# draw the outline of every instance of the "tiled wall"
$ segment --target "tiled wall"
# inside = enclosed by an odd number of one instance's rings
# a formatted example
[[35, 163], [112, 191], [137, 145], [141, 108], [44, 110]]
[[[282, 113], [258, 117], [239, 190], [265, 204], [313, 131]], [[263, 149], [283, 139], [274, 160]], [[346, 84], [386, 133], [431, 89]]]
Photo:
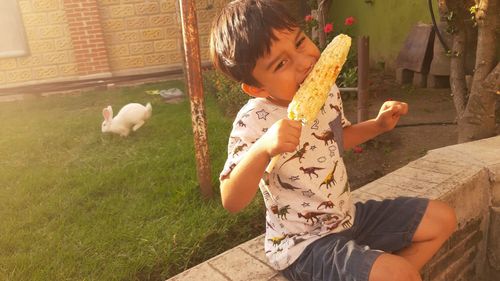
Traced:
[[30, 52], [28, 56], [16, 58], [6, 58], [0, 59], [0, 87], [9, 84], [16, 84], [30, 81], [56, 79], [63, 79], [68, 77], [75, 76], [77, 72], [69, 29], [65, 13], [63, 9], [63, 0], [18, 0], [19, 5], [24, 23]]
[[[173, 66], [180, 65], [182, 60], [181, 47], [182, 42], [180, 21], [177, 6], [177, 0], [154, 0], [150, 1], [136, 0], [99, 0], [100, 13], [106, 41], [108, 47], [110, 63], [113, 70], [124, 70], [134, 68], [143, 68], [168, 65]], [[200, 36], [200, 50], [202, 60], [208, 60], [208, 36], [211, 22], [218, 10], [229, 1], [225, 0], [197, 0], [196, 4], [198, 27], [198, 32]]]
[[[180, 67], [182, 59], [181, 48], [181, 30], [177, 9], [177, 0], [18, 0], [26, 31], [30, 55], [24, 57], [0, 59], [0, 88], [47, 82], [80, 79], [85, 76], [103, 74], [103, 76], [153, 72]], [[196, 0], [196, 4], [201, 56], [202, 60], [208, 60], [208, 36], [211, 22], [217, 11], [229, 0]], [[82, 19], [88, 21], [82, 25]]]

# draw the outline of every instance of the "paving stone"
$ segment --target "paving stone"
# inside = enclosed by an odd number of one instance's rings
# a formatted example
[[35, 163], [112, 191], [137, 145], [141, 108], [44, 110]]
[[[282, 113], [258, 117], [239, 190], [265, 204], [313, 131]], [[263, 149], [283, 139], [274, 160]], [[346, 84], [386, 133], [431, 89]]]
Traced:
[[365, 201], [371, 199], [380, 200], [388, 198], [395, 198], [401, 196], [417, 197], [432, 198], [430, 195], [434, 196], [432, 191], [436, 188], [437, 184], [433, 183], [423, 183], [412, 180], [394, 175], [391, 177], [387, 177], [381, 178], [375, 183], [367, 187], [364, 191], [366, 199]]
[[443, 161], [442, 158], [434, 157], [426, 157], [412, 162], [407, 165], [409, 167], [417, 167], [422, 170], [435, 172], [442, 174], [453, 175], [462, 171], [468, 168], [466, 164], [462, 163], [461, 165], [457, 165], [457, 163], [452, 163]]
[[214, 281], [231, 281], [206, 263], [203, 263], [199, 265], [181, 273], [167, 280], [170, 281], [185, 281], [202, 280], [209, 281], [207, 280]]
[[239, 247], [246, 252], [252, 256], [258, 259], [264, 263], [268, 262], [267, 258], [263, 249], [265, 235], [263, 234], [251, 240], [240, 245]]
[[494, 145], [500, 146], [500, 142], [496, 144], [491, 144], [492, 147], [477, 147], [469, 146], [471, 147], [464, 146], [466, 147], [460, 147], [460, 149], [452, 148], [459, 153], [463, 153], [467, 155], [469, 159], [473, 159], [477, 162], [481, 163], [485, 166], [487, 166], [500, 163], [500, 159], [498, 157], [500, 154], [500, 150], [494, 149]]
[[377, 182], [377, 183], [370, 186], [364, 191], [372, 197], [372, 199], [376, 199], [381, 200], [379, 199], [394, 198], [404, 195], [404, 191], [403, 189], [396, 186], [392, 186], [384, 184], [380, 182]]
[[413, 180], [420, 181], [426, 183], [440, 183], [446, 180], [451, 177], [449, 175], [445, 175], [420, 169], [418, 166], [412, 167], [406, 166], [402, 168], [395, 171], [394, 174], [397, 175], [401, 176], [406, 177]]
[[383, 184], [395, 187], [399, 187], [405, 190], [410, 189], [416, 192], [420, 193], [424, 193], [428, 190], [433, 188], [440, 184], [436, 183], [432, 183], [417, 181], [413, 179], [398, 175], [399, 174], [391, 174], [390, 176], [386, 176], [379, 179], [378, 181]]
[[[215, 268], [233, 281], [265, 281], [276, 275], [276, 271], [259, 260], [253, 257], [241, 249], [240, 248], [236, 248], [208, 262], [211, 266]], [[252, 269], [250, 270], [241, 270], [243, 269]]]
[[434, 150], [428, 151], [428, 156], [441, 159], [441, 161], [451, 163], [449, 164], [460, 166], [464, 165], [468, 167], [473, 166], [479, 166], [483, 167], [485, 165], [480, 158], [473, 158], [461, 151], [452, 149], [451, 147], [442, 148]]
[[[375, 199], [372, 194], [370, 194], [364, 191], [364, 188], [360, 188], [352, 192], [353, 203], [354, 202], [365, 202], [369, 200]], [[379, 198], [382, 199], [384, 198]]]
[[364, 202], [368, 200], [382, 200], [386, 198], [385, 194], [373, 194], [370, 192], [372, 188], [378, 185], [380, 183], [377, 181], [369, 183], [361, 188], [358, 189], [353, 192], [353, 200], [357, 202], [357, 201], [361, 201]]
[[469, 163], [472, 162], [480, 163], [487, 166], [495, 164], [500, 163], [499, 155], [500, 155], [500, 137], [493, 137], [477, 141], [455, 145], [439, 149], [439, 150], [446, 151], [446, 154], [458, 154], [467, 159]]
[[286, 279], [283, 275], [279, 274], [277, 274], [277, 275], [273, 277], [270, 279], [268, 280], [271, 281], [288, 281], [288, 279]]

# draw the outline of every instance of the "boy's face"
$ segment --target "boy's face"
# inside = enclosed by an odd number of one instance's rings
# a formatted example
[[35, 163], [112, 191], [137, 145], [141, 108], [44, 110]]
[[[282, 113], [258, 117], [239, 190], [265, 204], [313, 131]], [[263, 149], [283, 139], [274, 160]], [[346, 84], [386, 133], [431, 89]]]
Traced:
[[260, 83], [260, 87], [254, 87], [243, 84], [243, 90], [250, 95], [257, 97], [262, 97], [267, 98], [276, 104], [284, 106], [288, 105], [294, 96], [300, 85], [304, 80], [320, 56], [320, 52], [316, 45], [302, 32], [300, 28], [296, 28], [291, 31], [285, 30], [274, 30], [277, 39], [271, 46], [269, 53], [258, 59], [252, 73], [256, 80]]

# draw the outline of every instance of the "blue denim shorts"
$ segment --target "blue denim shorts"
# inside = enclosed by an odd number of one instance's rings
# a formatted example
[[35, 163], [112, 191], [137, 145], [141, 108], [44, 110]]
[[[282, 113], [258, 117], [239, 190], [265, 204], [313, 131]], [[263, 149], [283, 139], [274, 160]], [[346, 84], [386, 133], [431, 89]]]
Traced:
[[372, 266], [378, 256], [385, 252], [390, 253], [400, 250], [410, 245], [414, 234], [427, 208], [429, 200], [422, 198], [399, 197], [399, 198], [380, 201], [370, 200], [364, 203], [356, 203], [356, 212], [353, 227], [339, 233], [331, 234], [315, 241], [307, 247], [296, 261], [281, 272], [285, 277], [293, 281], [368, 281]]

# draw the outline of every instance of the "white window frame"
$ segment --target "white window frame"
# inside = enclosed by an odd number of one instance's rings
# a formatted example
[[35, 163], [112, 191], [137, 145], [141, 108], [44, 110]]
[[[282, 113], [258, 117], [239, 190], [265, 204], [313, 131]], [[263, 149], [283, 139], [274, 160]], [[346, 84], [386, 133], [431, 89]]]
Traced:
[[29, 55], [29, 51], [26, 34], [22, 17], [17, 0], [0, 0], [0, 58], [19, 57]]

